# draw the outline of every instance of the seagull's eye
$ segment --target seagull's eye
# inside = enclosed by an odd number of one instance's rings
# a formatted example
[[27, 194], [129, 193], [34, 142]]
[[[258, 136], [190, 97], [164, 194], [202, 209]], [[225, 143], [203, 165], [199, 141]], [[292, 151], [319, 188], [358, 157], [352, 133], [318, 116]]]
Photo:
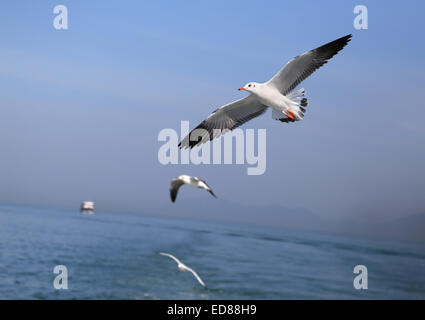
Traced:
[[248, 87], [251, 87], [251, 84], [249, 84]]

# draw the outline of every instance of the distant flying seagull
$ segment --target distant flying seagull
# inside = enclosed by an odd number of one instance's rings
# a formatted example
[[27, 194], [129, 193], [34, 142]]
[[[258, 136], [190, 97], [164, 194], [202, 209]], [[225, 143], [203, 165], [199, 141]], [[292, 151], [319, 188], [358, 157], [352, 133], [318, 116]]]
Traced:
[[177, 195], [177, 193], [180, 187], [185, 184], [199, 188], [205, 189], [206, 190], [212, 195], [216, 198], [216, 196], [206, 182], [197, 177], [194, 177], [186, 175], [181, 175], [177, 178], [172, 180], [170, 184], [170, 194], [172, 202], [175, 202]]
[[180, 148], [190, 148], [201, 144], [218, 137], [238, 127], [248, 121], [263, 114], [269, 107], [272, 108], [272, 117], [277, 120], [287, 123], [302, 120], [306, 111], [307, 101], [304, 97], [305, 93], [304, 89], [291, 93], [301, 82], [311, 75], [314, 71], [318, 69], [347, 45], [352, 35], [350, 34], [312, 50], [304, 53], [292, 59], [273, 77], [265, 83], [249, 82], [243, 87], [238, 89], [247, 91], [251, 93], [249, 96], [225, 105], [212, 112], [212, 114], [187, 135], [179, 144]]
[[206, 286], [204, 282], [202, 280], [194, 270], [188, 267], [184, 264], [178, 259], [172, 255], [170, 254], [161, 252], [160, 254], [164, 256], [170, 257], [172, 259], [178, 264], [178, 267], [180, 271], [189, 271], [193, 274], [200, 284], [204, 287]]

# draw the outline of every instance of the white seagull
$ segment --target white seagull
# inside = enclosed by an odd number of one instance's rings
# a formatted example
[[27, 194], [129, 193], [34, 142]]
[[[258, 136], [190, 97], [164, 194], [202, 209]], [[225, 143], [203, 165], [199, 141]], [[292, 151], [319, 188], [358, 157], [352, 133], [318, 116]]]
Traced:
[[200, 284], [204, 287], [206, 286], [205, 284], [195, 271], [181, 262], [181, 261], [172, 255], [170, 254], [161, 252], [160, 254], [164, 256], [170, 257], [172, 259], [178, 264], [178, 269], [181, 271], [189, 271], [193, 274]]
[[304, 89], [292, 92], [299, 84], [324, 64], [346, 46], [352, 36], [351, 34], [304, 53], [292, 59], [273, 77], [265, 83], [250, 82], [238, 90], [245, 90], [251, 93], [249, 96], [225, 105], [212, 112], [212, 114], [187, 135], [179, 144], [180, 148], [190, 148], [214, 139], [241, 125], [250, 120], [263, 114], [269, 107], [272, 108], [272, 117], [277, 120], [287, 123], [302, 120], [306, 111], [307, 101], [304, 97], [305, 93]]
[[179, 177], [172, 180], [170, 184], [170, 194], [172, 202], [175, 202], [177, 195], [177, 193], [180, 187], [185, 184], [199, 188], [207, 190], [210, 194], [216, 197], [216, 196], [206, 182], [197, 177], [194, 177], [186, 175], [180, 175]]

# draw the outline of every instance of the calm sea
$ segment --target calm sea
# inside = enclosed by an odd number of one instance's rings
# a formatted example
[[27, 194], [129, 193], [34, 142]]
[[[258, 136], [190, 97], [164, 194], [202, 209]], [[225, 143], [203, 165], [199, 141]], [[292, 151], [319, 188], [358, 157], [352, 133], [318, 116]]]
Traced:
[[[390, 299], [425, 298], [425, 247], [419, 245], [389, 243], [322, 234], [193, 221], [174, 218], [154, 218], [141, 215], [98, 211], [93, 215], [82, 215], [78, 211], [22, 206], [0, 205], [0, 299], [301, 299], [350, 299], [354, 298], [369, 299], [385, 298]], [[157, 253], [162, 251], [169, 252], [197, 271], [208, 287], [203, 289], [190, 273], [179, 271], [172, 260]], [[365, 265], [368, 270], [368, 290], [356, 290], [353, 286], [353, 270], [355, 265]], [[68, 290], [56, 290], [52, 284], [57, 275], [52, 272], [56, 265], [65, 265], [68, 271]]]

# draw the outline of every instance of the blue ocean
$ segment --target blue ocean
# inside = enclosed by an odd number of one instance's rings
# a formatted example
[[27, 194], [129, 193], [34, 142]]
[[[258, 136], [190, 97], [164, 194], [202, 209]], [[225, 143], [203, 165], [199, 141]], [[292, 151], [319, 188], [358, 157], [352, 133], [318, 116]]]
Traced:
[[[92, 215], [82, 214], [77, 210], [45, 208], [13, 205], [0, 205], [0, 299], [7, 299], [425, 299], [425, 247], [417, 244], [365, 240], [326, 234], [249, 226], [192, 221], [186, 219], [157, 217], [117, 212], [106, 212], [98, 211]], [[159, 251], [171, 253], [195, 270], [207, 285], [204, 289], [189, 272], [180, 272], [174, 260], [159, 255]], [[368, 273], [368, 289], [358, 290], [353, 287], [353, 280], [357, 275], [352, 272], [356, 265], [366, 265]], [[53, 272], [56, 265], [67, 266], [68, 289], [55, 289], [53, 283], [58, 275]]]

